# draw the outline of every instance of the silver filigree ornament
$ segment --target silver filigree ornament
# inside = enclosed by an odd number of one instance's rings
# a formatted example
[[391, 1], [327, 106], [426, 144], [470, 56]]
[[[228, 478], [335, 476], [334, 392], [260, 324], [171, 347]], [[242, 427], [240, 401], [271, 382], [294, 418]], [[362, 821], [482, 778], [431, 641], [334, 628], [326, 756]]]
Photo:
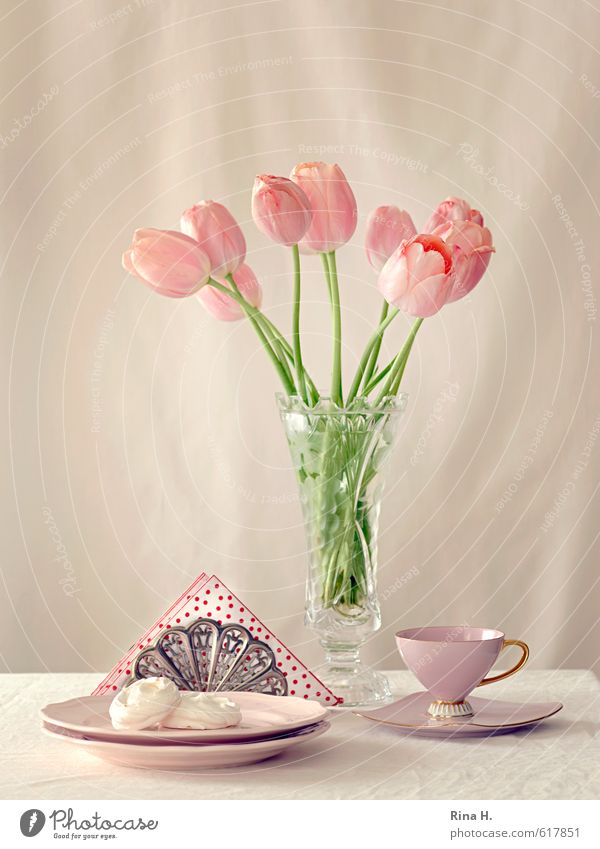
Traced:
[[148, 646], [137, 655], [133, 668], [132, 680], [163, 675], [171, 680], [182, 690], [209, 692], [244, 690], [278, 696], [287, 696], [288, 688], [286, 677], [278, 670], [274, 653], [270, 646], [254, 637], [246, 628], [238, 624], [221, 625], [209, 619], [201, 618], [184, 627], [176, 626], [161, 632], [154, 645]]

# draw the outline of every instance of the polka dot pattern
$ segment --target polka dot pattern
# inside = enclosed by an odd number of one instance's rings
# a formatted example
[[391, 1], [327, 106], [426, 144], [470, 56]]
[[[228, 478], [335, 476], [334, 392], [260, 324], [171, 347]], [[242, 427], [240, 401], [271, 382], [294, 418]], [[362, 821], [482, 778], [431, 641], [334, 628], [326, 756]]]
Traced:
[[[237, 623], [245, 626], [257, 639], [269, 641], [277, 656], [277, 667], [292, 683], [294, 688], [289, 690], [289, 694], [306, 699], [312, 699], [331, 706], [341, 701], [317, 679], [287, 647], [229, 590], [217, 576], [209, 577], [203, 572], [194, 582], [151, 627], [116, 665], [96, 689], [92, 695], [102, 695], [121, 688], [131, 673], [138, 651], [149, 643], [153, 643], [164, 629], [183, 627], [198, 618], [212, 618], [221, 624], [225, 618], [229, 624]], [[223, 606], [228, 611], [221, 619]], [[201, 608], [198, 603], [202, 598], [203, 602]]]

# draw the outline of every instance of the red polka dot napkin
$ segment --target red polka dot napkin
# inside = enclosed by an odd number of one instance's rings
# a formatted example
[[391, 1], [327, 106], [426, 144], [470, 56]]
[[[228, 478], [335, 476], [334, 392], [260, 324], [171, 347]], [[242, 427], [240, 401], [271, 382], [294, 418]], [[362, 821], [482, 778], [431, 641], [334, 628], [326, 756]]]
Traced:
[[242, 625], [257, 639], [270, 646], [276, 659], [277, 670], [287, 679], [288, 694], [317, 701], [329, 707], [341, 701], [316, 677], [216, 575], [209, 577], [203, 572], [132, 647], [129, 651], [114, 667], [91, 695], [104, 695], [121, 689], [132, 675], [132, 668], [139, 653], [154, 643], [161, 633], [171, 628], [185, 626], [200, 618], [212, 620], [220, 625], [237, 624]]

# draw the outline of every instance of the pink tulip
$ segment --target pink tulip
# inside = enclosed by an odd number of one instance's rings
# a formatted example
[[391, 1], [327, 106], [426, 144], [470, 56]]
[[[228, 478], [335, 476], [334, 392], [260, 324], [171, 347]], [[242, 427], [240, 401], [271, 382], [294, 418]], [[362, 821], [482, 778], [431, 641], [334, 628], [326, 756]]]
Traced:
[[179, 232], [147, 228], [135, 230], [131, 247], [123, 254], [122, 261], [123, 267], [153, 289], [163, 295], [176, 298], [192, 295], [207, 283], [210, 273], [210, 261], [208, 256], [193, 239]]
[[[206, 310], [215, 318], [222, 321], [236, 321], [245, 317], [243, 309], [230, 297], [208, 285], [202, 289], [198, 296]], [[260, 308], [262, 301], [262, 288], [251, 268], [243, 263], [233, 274], [233, 278], [243, 297], [254, 307]], [[232, 288], [227, 280], [219, 280], [218, 282], [227, 287]]]
[[379, 274], [378, 287], [384, 298], [392, 305], [412, 316], [425, 318], [438, 312], [448, 301], [452, 292], [453, 280], [452, 252], [441, 238], [428, 234], [420, 234], [407, 241], [402, 242], [388, 260]]
[[452, 252], [455, 277], [452, 292], [448, 299], [449, 303], [465, 296], [477, 285], [487, 268], [492, 254], [495, 250], [492, 244], [492, 235], [488, 228], [483, 227], [473, 221], [455, 221], [440, 226], [434, 231], [434, 235], [442, 239]]
[[471, 221], [483, 227], [483, 217], [479, 211], [471, 208], [467, 201], [463, 199], [455, 197], [450, 197], [441, 202], [431, 215], [424, 228], [423, 232], [428, 233], [432, 233], [435, 229], [441, 225], [451, 221]]
[[311, 222], [312, 214], [309, 201], [304, 191], [295, 183], [287, 178], [268, 175], [258, 175], [255, 180], [252, 196], [252, 215], [257, 226], [266, 236], [279, 243], [289, 246], [298, 244], [305, 234]]
[[232, 215], [223, 205], [210, 200], [200, 202], [189, 209], [185, 210], [181, 218], [181, 228], [183, 232], [197, 241], [202, 249], [208, 254], [211, 264], [211, 272], [213, 277], [225, 277], [227, 273], [232, 273], [244, 262], [246, 251], [246, 243], [242, 231]]
[[367, 219], [365, 244], [368, 261], [376, 271], [381, 271], [387, 260], [403, 240], [408, 240], [418, 234], [409, 213], [394, 206], [380, 206], [371, 212]]
[[312, 212], [312, 220], [300, 244], [312, 251], [321, 253], [336, 250], [350, 240], [355, 230], [357, 221], [357, 210], [355, 197], [344, 174], [339, 166], [318, 162], [297, 164], [291, 174], [291, 178], [305, 193], [308, 198]]

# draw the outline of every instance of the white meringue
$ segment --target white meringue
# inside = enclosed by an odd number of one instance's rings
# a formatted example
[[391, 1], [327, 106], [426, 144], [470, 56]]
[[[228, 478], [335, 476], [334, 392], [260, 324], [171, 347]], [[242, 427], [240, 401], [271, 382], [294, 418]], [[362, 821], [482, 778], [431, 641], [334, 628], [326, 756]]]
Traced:
[[140, 730], [154, 726], [166, 717], [180, 702], [181, 694], [176, 685], [166, 677], [149, 677], [137, 681], [122, 689], [114, 698], [109, 708], [109, 714], [114, 728], [120, 730]]
[[202, 692], [183, 692], [179, 705], [160, 723], [164, 727], [169, 728], [209, 730], [235, 726], [241, 722], [242, 716], [239, 706], [227, 696], [218, 693]]

